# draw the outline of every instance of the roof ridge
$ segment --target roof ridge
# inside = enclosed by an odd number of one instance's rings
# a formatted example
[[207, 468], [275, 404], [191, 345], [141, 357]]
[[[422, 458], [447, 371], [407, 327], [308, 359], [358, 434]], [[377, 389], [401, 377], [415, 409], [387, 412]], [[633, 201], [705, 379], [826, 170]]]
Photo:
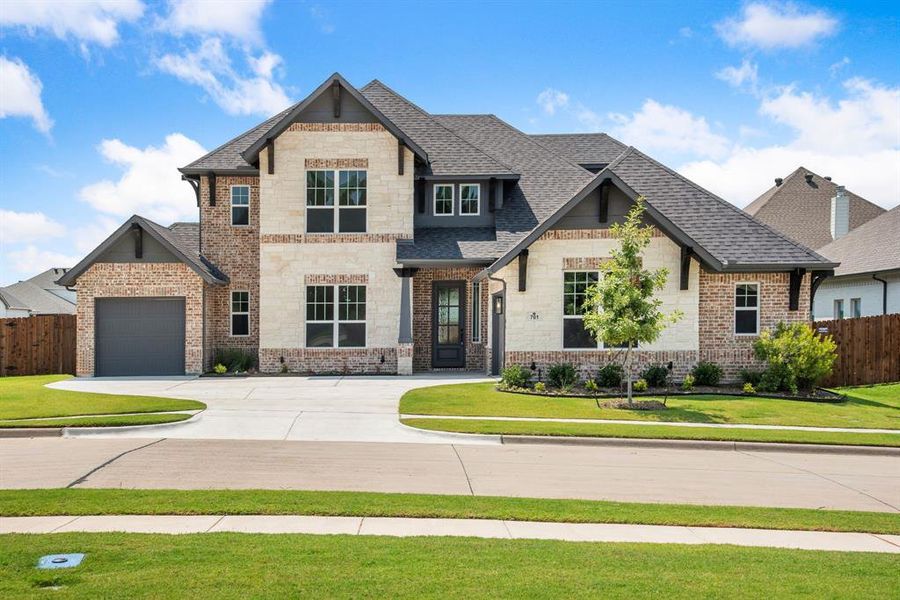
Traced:
[[376, 83], [395, 96], [421, 113], [435, 124], [445, 130], [458, 139], [477, 150], [492, 160], [512, 173], [516, 173], [518, 171], [509, 165], [493, 156], [478, 145], [465, 138], [457, 132], [440, 122], [437, 118], [403, 96], [385, 84], [377, 80], [375, 80], [365, 85], [361, 90], [369, 88], [374, 83]]
[[683, 176], [672, 169], [632, 147], [633, 152], [663, 169], [667, 172], [699, 191], [708, 195], [744, 218], [749, 220], [761, 226], [765, 229], [814, 257], [827, 261], [827, 259], [817, 253], [813, 250], [799, 243], [772, 227], [763, 222], [722, 198]]
[[210, 151], [209, 152], [181, 168], [182, 169], [190, 168], [204, 159], [217, 153], [231, 144], [248, 135], [255, 130], [263, 126], [270, 121], [279, 117], [294, 108], [299, 103], [298, 101], [282, 111], [269, 117], [261, 122], [239, 134]]

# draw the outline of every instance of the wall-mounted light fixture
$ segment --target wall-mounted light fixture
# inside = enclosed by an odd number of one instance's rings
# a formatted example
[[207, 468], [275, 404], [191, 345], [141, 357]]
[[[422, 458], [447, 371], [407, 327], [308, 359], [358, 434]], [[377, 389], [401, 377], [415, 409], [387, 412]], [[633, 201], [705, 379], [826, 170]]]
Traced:
[[503, 314], [504, 307], [503, 306], [503, 296], [499, 295], [494, 297], [494, 301], [493, 312], [498, 315]]

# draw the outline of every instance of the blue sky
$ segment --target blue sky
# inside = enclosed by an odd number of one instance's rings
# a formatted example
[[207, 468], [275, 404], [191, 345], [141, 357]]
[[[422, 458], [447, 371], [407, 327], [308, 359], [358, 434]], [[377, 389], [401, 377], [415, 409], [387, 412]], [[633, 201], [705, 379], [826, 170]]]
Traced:
[[197, 219], [192, 192], [174, 170], [309, 92], [335, 70], [359, 86], [376, 77], [433, 113], [493, 113], [527, 132], [606, 131], [652, 155], [741, 207], [801, 164], [888, 208], [900, 203], [900, 10], [892, 2], [556, 2], [536, 3], [226, 2], [107, 0], [52, 2], [3, 0], [0, 21], [0, 285], [54, 266], [71, 266], [135, 211], [164, 223]]

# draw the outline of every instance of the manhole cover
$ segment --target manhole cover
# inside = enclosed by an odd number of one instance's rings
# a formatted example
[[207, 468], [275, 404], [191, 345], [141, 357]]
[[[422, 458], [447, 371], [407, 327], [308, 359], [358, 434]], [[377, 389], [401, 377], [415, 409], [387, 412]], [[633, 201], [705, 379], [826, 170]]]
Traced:
[[47, 555], [40, 558], [38, 562], [37, 568], [42, 569], [54, 569], [76, 567], [81, 563], [85, 555], [82, 553], [73, 553], [69, 554], [59, 554]]

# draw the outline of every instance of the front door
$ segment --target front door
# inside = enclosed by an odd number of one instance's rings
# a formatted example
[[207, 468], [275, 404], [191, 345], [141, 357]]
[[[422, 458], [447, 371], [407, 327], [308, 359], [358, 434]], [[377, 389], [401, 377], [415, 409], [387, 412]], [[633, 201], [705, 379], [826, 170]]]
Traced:
[[436, 368], [461, 368], [465, 366], [465, 281], [451, 281], [447, 282], [433, 282], [433, 316], [432, 339], [433, 343], [432, 366]]

